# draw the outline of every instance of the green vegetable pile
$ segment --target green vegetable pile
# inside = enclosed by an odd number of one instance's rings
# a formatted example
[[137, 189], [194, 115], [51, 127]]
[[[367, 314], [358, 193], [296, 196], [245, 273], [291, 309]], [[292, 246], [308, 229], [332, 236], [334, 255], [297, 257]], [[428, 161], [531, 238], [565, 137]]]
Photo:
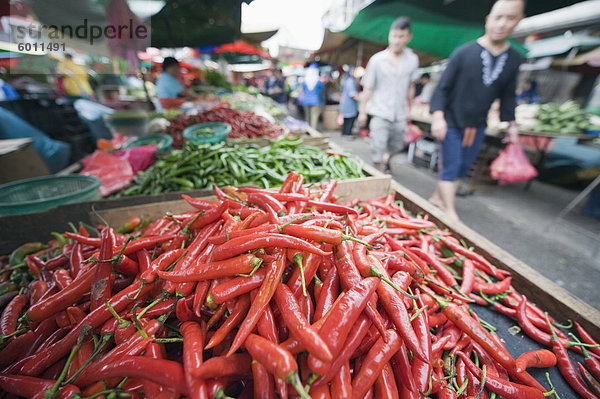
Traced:
[[213, 182], [220, 186], [225, 185], [254, 185], [265, 188], [281, 185], [289, 171], [295, 171], [304, 175], [306, 183], [315, 183], [332, 179], [345, 179], [363, 177], [362, 164], [356, 159], [343, 155], [325, 152], [317, 148], [302, 145], [302, 139], [291, 140], [287, 138], [275, 140], [268, 146], [228, 146], [224, 144], [215, 145], [186, 143], [183, 149], [173, 151], [159, 159], [155, 164], [146, 170], [138, 173], [130, 186], [120, 191], [117, 196], [147, 195], [195, 189], [210, 188]]
[[532, 127], [533, 131], [540, 132], [545, 132], [565, 134], [581, 134], [590, 127], [589, 116], [587, 112], [579, 107], [575, 101], [570, 100], [560, 105], [553, 103], [549, 103], [541, 105], [535, 117], [539, 122]]

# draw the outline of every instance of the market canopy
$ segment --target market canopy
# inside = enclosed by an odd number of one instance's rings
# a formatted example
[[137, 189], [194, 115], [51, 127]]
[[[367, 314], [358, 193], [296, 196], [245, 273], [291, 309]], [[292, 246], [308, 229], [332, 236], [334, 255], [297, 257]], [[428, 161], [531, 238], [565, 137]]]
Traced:
[[241, 6], [242, 2], [249, 3], [253, 0], [222, 0], [218, 1], [206, 0], [169, 0], [162, 10], [151, 17], [152, 39], [152, 47], [193, 47], [217, 45], [232, 42], [240, 38], [241, 12]]
[[[387, 1], [379, 0], [362, 9], [351, 24], [344, 32], [353, 37], [386, 45], [390, 25], [398, 17], [403, 15], [411, 17], [413, 38], [409, 46], [414, 49], [443, 58], [448, 57], [454, 49], [463, 44], [478, 37], [483, 31], [483, 20], [489, 11], [491, 3], [487, 1], [475, 0], [456, 0], [452, 1], [434, 0], [399, 0]], [[541, 2], [528, 2], [526, 10], [527, 16], [537, 14], [572, 4], [577, 1], [553, 0]]]
[[[341, 32], [333, 32], [326, 28], [322, 46], [311, 55], [311, 60], [316, 60], [318, 56], [319, 61], [337, 65], [341, 65], [345, 64], [365, 66], [371, 56], [377, 52], [385, 48], [385, 44], [377, 43], [371, 41], [358, 39]], [[428, 65], [441, 58], [416, 50], [421, 65]]]
[[600, 37], [592, 36], [582, 33], [578, 33], [574, 34], [567, 34], [535, 41], [525, 45], [528, 51], [527, 58], [536, 58], [563, 54], [574, 48], [586, 50], [600, 46]]
[[226, 53], [233, 53], [249, 55], [258, 55], [265, 58], [271, 58], [269, 54], [265, 51], [245, 42], [241, 41], [236, 41], [232, 43], [227, 43], [220, 46], [213, 52], [217, 54]]

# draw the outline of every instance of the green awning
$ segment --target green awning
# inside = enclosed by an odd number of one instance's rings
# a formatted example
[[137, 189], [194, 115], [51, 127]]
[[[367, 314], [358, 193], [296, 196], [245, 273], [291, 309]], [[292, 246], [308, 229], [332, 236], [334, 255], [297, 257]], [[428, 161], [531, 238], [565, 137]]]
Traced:
[[[416, 4], [409, 0], [401, 1], [377, 1], [361, 10], [352, 23], [344, 32], [350, 36], [382, 44], [387, 44], [389, 28], [393, 21], [400, 16], [407, 16], [411, 18], [413, 38], [409, 44], [411, 48], [443, 58], [447, 58], [454, 49], [467, 42], [475, 39], [483, 33], [483, 22], [486, 12], [481, 10], [477, 3], [487, 3], [479, 1], [475, 2], [463, 0], [459, 0], [449, 3], [445, 13], [441, 1], [421, 1]], [[458, 6], [464, 7], [462, 17], [453, 16]], [[525, 49], [513, 43], [519, 52], [526, 53]], [[474, 7], [469, 7], [470, 3]]]

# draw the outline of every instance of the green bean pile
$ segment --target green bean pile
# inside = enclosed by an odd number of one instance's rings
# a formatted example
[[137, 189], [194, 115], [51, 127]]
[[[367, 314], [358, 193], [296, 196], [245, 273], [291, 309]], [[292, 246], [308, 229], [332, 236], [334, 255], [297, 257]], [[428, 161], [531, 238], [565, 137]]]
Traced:
[[118, 196], [147, 195], [196, 189], [210, 188], [212, 183], [219, 185], [252, 185], [267, 188], [281, 185], [289, 171], [295, 171], [305, 176], [305, 183], [315, 183], [332, 179], [345, 179], [363, 177], [362, 164], [359, 160], [347, 156], [324, 151], [314, 147], [303, 146], [301, 139], [292, 140], [284, 138], [273, 141], [269, 146], [261, 147], [257, 146], [200, 145], [187, 142], [183, 149], [174, 151], [162, 157], [152, 167], [138, 173], [130, 186], [120, 191]]

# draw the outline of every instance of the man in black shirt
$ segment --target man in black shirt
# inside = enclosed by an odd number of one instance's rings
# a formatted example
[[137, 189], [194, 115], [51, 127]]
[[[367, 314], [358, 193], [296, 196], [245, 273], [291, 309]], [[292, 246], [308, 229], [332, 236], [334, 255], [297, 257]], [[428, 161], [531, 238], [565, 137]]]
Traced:
[[518, 131], [514, 116], [517, 74], [521, 60], [520, 55], [510, 47], [507, 39], [523, 16], [524, 8], [524, 0], [497, 0], [485, 21], [485, 35], [458, 48], [453, 53], [430, 102], [430, 110], [433, 115], [431, 131], [433, 136], [441, 141], [441, 164], [438, 183], [435, 191], [429, 201], [444, 210], [450, 218], [460, 221], [455, 209], [454, 202], [458, 179], [465, 177], [476, 158], [485, 136], [487, 113], [493, 101], [499, 97], [501, 103], [500, 110], [501, 120], [511, 122], [507, 131], [507, 139], [512, 142], [518, 141]]

